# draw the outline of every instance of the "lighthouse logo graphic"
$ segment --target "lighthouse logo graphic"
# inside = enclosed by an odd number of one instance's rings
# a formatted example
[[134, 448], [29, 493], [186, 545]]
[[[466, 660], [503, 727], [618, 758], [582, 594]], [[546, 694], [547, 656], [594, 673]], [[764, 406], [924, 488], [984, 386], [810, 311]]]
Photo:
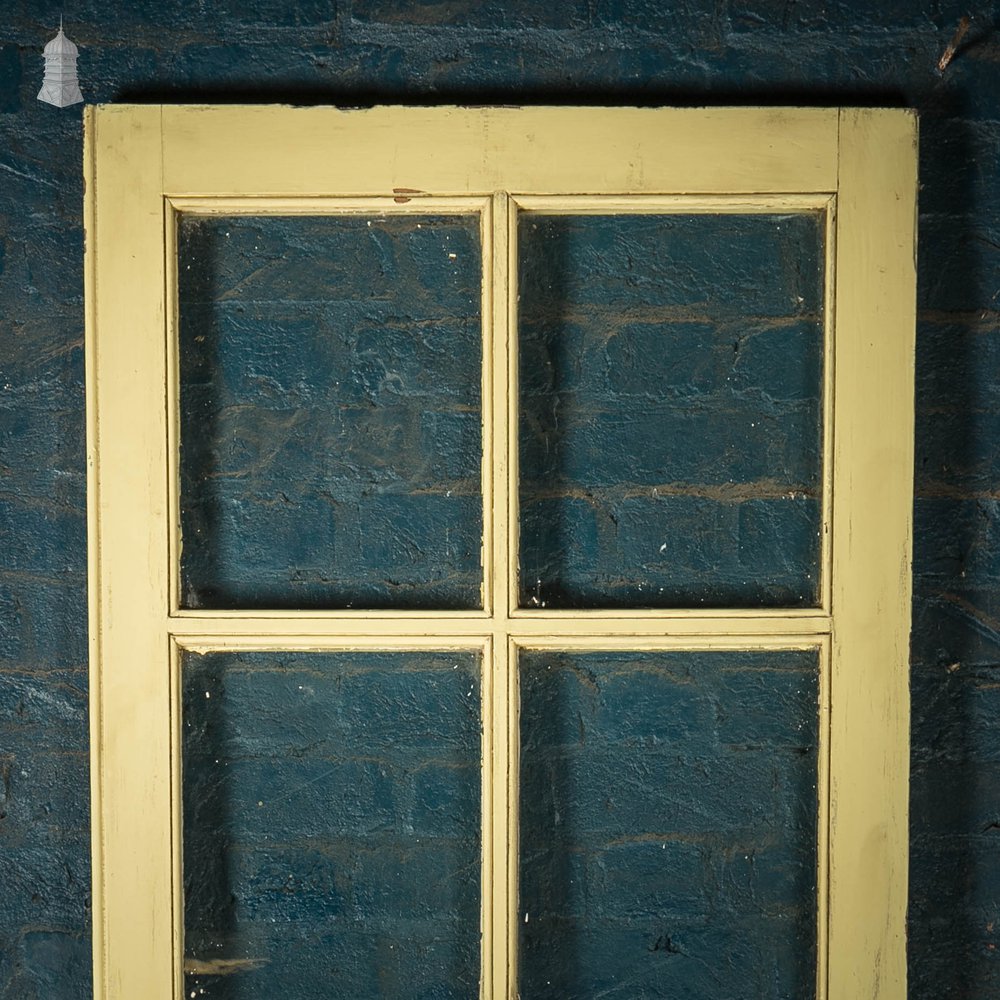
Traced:
[[84, 101], [78, 84], [77, 69], [78, 48], [63, 32], [61, 20], [58, 34], [45, 45], [44, 51], [45, 67], [43, 83], [37, 99], [61, 108]]

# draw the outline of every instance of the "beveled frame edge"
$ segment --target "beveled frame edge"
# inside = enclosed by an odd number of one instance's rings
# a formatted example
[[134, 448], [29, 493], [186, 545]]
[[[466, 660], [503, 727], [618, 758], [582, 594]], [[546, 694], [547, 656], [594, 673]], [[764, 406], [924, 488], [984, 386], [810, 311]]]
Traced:
[[[551, 609], [547, 613], [566, 620], [647, 618], [667, 624], [691, 619], [763, 618], [773, 623], [830, 614], [833, 439], [834, 306], [835, 302], [836, 194], [829, 192], [774, 192], [760, 195], [698, 194], [582, 195], [493, 194], [379, 196], [343, 197], [336, 195], [304, 197], [236, 196], [165, 197], [168, 388], [168, 488], [170, 492], [170, 616], [237, 620], [243, 618], [366, 621], [378, 616], [391, 628], [412, 620], [492, 618], [495, 609], [508, 618], [540, 617], [543, 613], [519, 603], [519, 494], [508, 485], [518, 482], [519, 361], [518, 356], [517, 222], [520, 214], [725, 214], [818, 213], [824, 221], [821, 402], [820, 537], [816, 603], [799, 607], [769, 606], [725, 609], [696, 607]], [[482, 448], [481, 479], [483, 503], [482, 608], [464, 611], [350, 610], [195, 609], [180, 606], [179, 397], [177, 259], [176, 228], [179, 214], [198, 216], [413, 215], [430, 214], [479, 215], [482, 253]], [[507, 581], [507, 594], [493, 593], [494, 578]], [[509, 542], [503, 552], [495, 540], [505, 536]]]
[[183, 788], [182, 724], [183, 654], [192, 654], [272, 652], [317, 653], [342, 652], [459, 652], [478, 653], [480, 658], [480, 811], [480, 973], [482, 982], [492, 968], [492, 915], [494, 908], [493, 871], [497, 850], [494, 846], [494, 771], [498, 760], [503, 760], [494, 744], [494, 686], [498, 672], [494, 636], [488, 633], [444, 638], [416, 632], [387, 638], [379, 635], [335, 636], [303, 636], [293, 640], [282, 637], [269, 639], [260, 635], [238, 635], [223, 633], [212, 636], [171, 633], [169, 637], [171, 758], [170, 777], [174, 807], [171, 816], [171, 866], [172, 870], [171, 933], [173, 943], [175, 996], [179, 997], [187, 973], [184, 946], [183, 855], [183, 818], [181, 812]]
[[490, 617], [494, 605], [492, 560], [493, 506], [489, 501], [493, 493], [493, 394], [494, 332], [492, 310], [494, 277], [490, 272], [493, 198], [470, 194], [458, 196], [396, 197], [391, 196], [288, 198], [250, 197], [198, 197], [178, 198], [164, 195], [166, 337], [167, 377], [167, 478], [169, 517], [168, 525], [170, 618], [209, 616], [223, 621], [239, 616], [274, 618], [283, 616], [367, 618], [378, 611], [283, 611], [231, 609], [196, 609], [183, 607], [181, 596], [181, 507], [180, 458], [181, 432], [180, 391], [180, 300], [178, 284], [178, 231], [180, 215], [208, 218], [222, 217], [371, 216], [376, 217], [422, 215], [475, 216], [478, 220], [481, 249], [480, 333], [481, 355], [480, 373], [482, 454], [480, 468], [482, 524], [480, 600], [482, 607], [459, 612], [385, 611], [386, 616], [409, 620], [454, 616]]
[[[725, 652], [815, 650], [817, 663], [817, 777], [815, 933], [816, 937], [815, 1000], [832, 1000], [828, 991], [829, 945], [829, 904], [831, 815], [830, 735], [831, 725], [832, 642], [829, 634], [752, 636], [732, 633], [725, 636], [678, 637], [674, 636], [631, 638], [618, 635], [582, 637], [572, 640], [561, 637], [512, 635], [509, 640], [510, 658], [516, 669], [511, 670], [512, 698], [519, 704], [520, 670], [517, 665], [519, 652], [550, 650], [554, 652]], [[513, 885], [511, 895], [514, 905], [509, 920], [515, 936], [510, 946], [512, 955], [517, 955], [519, 853], [518, 848], [519, 823], [516, 813], [512, 818], [511, 866]], [[520, 731], [516, 719], [511, 736], [515, 749], [512, 755], [516, 770], [511, 779], [512, 788], [518, 788], [519, 741]], [[519, 1000], [515, 981], [509, 1000]]]
[[[792, 607], [778, 605], [723, 609], [686, 607], [650, 608], [590, 608], [574, 611], [550, 609], [548, 613], [565, 619], [639, 617], [669, 621], [699, 616], [707, 618], [737, 615], [779, 621], [822, 615], [831, 618], [834, 422], [833, 408], [836, 341], [835, 337], [836, 267], [836, 192], [799, 192], [750, 195], [713, 194], [563, 195], [511, 194], [513, 209], [509, 230], [510, 251], [507, 328], [511, 331], [508, 362], [510, 391], [514, 398], [509, 409], [512, 440], [517, 441], [520, 412], [518, 389], [519, 366], [518, 317], [518, 264], [517, 219], [522, 214], [566, 215], [729, 214], [818, 214], [822, 219], [823, 245], [821, 264], [823, 271], [821, 345], [819, 505], [820, 515], [815, 603]], [[520, 603], [519, 557], [520, 497], [515, 489], [509, 499], [510, 549], [509, 616], [516, 619], [534, 617], [541, 613]], [[510, 481], [519, 483], [517, 448], [513, 447], [511, 461], [514, 472]]]

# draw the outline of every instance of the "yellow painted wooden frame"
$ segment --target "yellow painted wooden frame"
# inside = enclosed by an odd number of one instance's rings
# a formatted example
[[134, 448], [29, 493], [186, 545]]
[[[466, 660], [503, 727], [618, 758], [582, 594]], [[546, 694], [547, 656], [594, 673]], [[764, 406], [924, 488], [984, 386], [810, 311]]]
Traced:
[[[464, 648], [483, 652], [483, 999], [504, 1000], [516, 996], [518, 649], [818, 648], [821, 662], [817, 999], [904, 1000], [908, 830], [908, 678], [913, 430], [915, 116], [907, 111], [872, 109], [327, 108], [103, 106], [85, 111], [89, 536], [95, 996], [98, 1000], [178, 1000], [183, 983], [180, 857], [179, 651], [229, 649]], [[820, 211], [827, 223], [822, 582], [815, 609], [554, 612], [518, 609], [516, 581], [516, 215], [527, 212]], [[479, 212], [484, 256], [484, 605], [475, 612], [195, 612], [179, 608], [174, 224], [177, 213], [431, 212]]]

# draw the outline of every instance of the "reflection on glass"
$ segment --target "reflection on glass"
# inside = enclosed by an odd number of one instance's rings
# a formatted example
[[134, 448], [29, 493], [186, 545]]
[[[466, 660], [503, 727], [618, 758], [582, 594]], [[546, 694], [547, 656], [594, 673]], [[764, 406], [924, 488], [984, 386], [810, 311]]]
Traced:
[[179, 239], [182, 605], [191, 608], [475, 608], [481, 602], [481, 255], [478, 216], [406, 217], [181, 217]]
[[822, 479], [823, 223], [820, 214], [549, 216], [530, 213], [519, 219], [520, 469], [520, 604], [527, 607], [742, 607], [814, 605], [818, 598]]
[[817, 657], [805, 651], [686, 652], [521, 654], [520, 875], [520, 991], [525, 1000], [568, 1000], [684, 997], [688, 1000], [773, 1000], [814, 995], [816, 971]]
[[183, 663], [183, 844], [185, 907], [185, 997], [227, 1000], [329, 997], [414, 999], [474, 997], [478, 988], [480, 935], [480, 665], [478, 655], [466, 653], [268, 653], [185, 655]]

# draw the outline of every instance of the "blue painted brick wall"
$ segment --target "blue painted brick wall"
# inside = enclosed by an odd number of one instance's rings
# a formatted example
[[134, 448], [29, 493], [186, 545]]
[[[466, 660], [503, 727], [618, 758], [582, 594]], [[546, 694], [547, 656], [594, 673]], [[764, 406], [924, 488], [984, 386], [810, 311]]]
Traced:
[[823, 303], [822, 230], [818, 213], [795, 215], [577, 217], [524, 215], [519, 230], [521, 589], [522, 603], [540, 607], [788, 606], [815, 603], [818, 579]]
[[481, 606], [481, 392], [480, 247], [477, 215], [459, 217], [182, 219], [179, 242], [182, 600], [187, 607], [239, 608], [370, 607], [469, 609]]
[[[202, 964], [187, 975], [184, 993], [217, 1000], [263, 1000], [278, 995], [295, 1000], [327, 995], [332, 983], [342, 997], [461, 1000], [473, 994], [479, 979], [480, 835], [480, 664], [478, 654], [389, 653], [265, 653], [186, 655], [183, 660], [183, 700], [185, 940], [186, 957]], [[212, 961], [245, 960], [245, 968], [217, 973]]]
[[[991, 5], [943, 0], [688, 0], [679, 4], [644, 0], [393, 2], [389, 0], [319, 0], [212, 5], [175, 0], [81, 1], [71, 10], [53, 0], [15, 0], [4, 7], [0, 47], [0, 567], [0, 843], [5, 889], [0, 907], [0, 996], [5, 1000], [75, 1000], [89, 996], [89, 862], [87, 857], [85, 531], [83, 424], [81, 111], [55, 109], [34, 101], [41, 79], [41, 50], [64, 12], [68, 34], [81, 46], [80, 71], [87, 100], [368, 102], [373, 101], [904, 104], [921, 110], [919, 323], [910, 942], [911, 996], [981, 999], [1000, 990], [996, 945], [1000, 926], [1000, 798], [997, 681], [1000, 662], [1000, 589], [995, 554], [1000, 458], [1000, 383], [995, 362], [1000, 352], [1000, 46]], [[964, 14], [974, 14], [973, 26], [951, 65], [941, 74], [937, 62]]]
[[649, 654], [528, 652], [521, 662], [521, 894], [519, 919], [521, 996], [543, 999], [598, 996], [623, 1000], [679, 996], [723, 1000], [806, 997], [815, 983], [817, 676], [815, 651], [721, 653], [705, 651]]

